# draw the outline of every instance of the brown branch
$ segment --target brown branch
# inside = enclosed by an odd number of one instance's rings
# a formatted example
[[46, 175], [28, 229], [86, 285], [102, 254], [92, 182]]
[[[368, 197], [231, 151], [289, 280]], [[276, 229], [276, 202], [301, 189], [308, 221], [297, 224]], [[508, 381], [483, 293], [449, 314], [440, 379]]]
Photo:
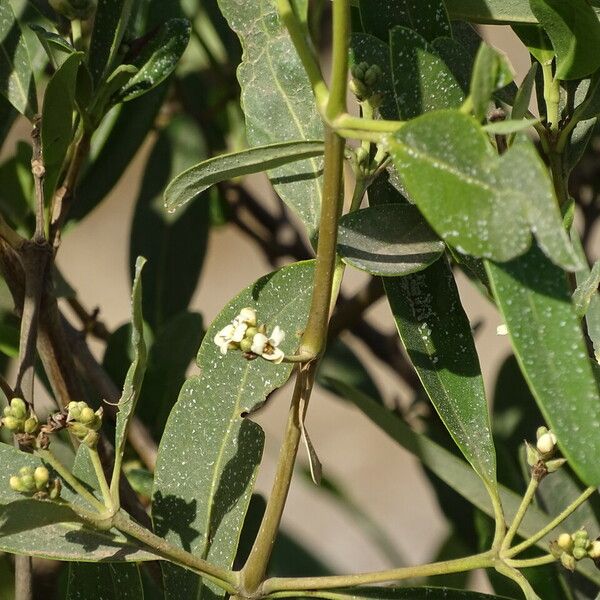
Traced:
[[68, 297], [67, 301], [70, 307], [80, 320], [85, 332], [105, 342], [109, 340], [111, 333], [103, 322], [98, 319], [99, 309], [95, 308], [90, 314], [80, 302], [77, 297]]

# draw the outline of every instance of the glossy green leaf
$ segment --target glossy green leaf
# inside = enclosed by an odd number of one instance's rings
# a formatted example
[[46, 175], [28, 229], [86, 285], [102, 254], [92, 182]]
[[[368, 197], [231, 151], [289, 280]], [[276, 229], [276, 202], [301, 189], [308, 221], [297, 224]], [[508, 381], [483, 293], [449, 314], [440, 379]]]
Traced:
[[148, 92], [163, 82], [175, 69], [189, 42], [191, 31], [190, 22], [186, 19], [171, 19], [162, 26], [156, 32], [147, 42], [132, 64], [139, 70], [115, 96], [115, 102], [125, 102], [136, 98]]
[[131, 343], [134, 353], [133, 361], [126, 375], [122, 394], [118, 404], [118, 410], [116, 420], [115, 443], [115, 472], [119, 472], [126, 444], [128, 431], [141, 390], [147, 359], [147, 350], [143, 332], [142, 297], [142, 270], [146, 261], [143, 257], [137, 257], [131, 298], [132, 316]]
[[[441, 587], [406, 587], [402, 588], [384, 587], [367, 587], [365, 588], [354, 588], [346, 590], [341, 589], [334, 594], [326, 594], [327, 598], [334, 598], [337, 600], [495, 600], [508, 600], [507, 598], [498, 596]], [[320, 597], [317, 591], [315, 597]]]
[[556, 54], [556, 78], [562, 80], [579, 79], [591, 74], [600, 67], [600, 23], [596, 13], [587, 0], [570, 0], [566, 3], [562, 0], [530, 0], [531, 9], [551, 40]]
[[445, 246], [429, 226], [416, 207], [408, 204], [391, 204], [379, 206], [374, 206], [345, 215], [340, 221], [338, 237], [338, 252], [345, 263], [375, 275], [390, 276], [399, 276], [411, 274], [424, 269], [439, 258], [444, 251]]
[[502, 156], [497, 155], [484, 131], [473, 118], [455, 111], [440, 111], [421, 116], [402, 127], [388, 142], [391, 155], [408, 193], [438, 235], [461, 253], [501, 261], [509, 260], [524, 253], [531, 244], [532, 231], [545, 253], [557, 264], [568, 270], [575, 270], [580, 264], [564, 230], [547, 170], [532, 144], [526, 139], [520, 139]]
[[155, 332], [169, 319], [187, 308], [198, 283], [207, 248], [209, 228], [209, 203], [207, 194], [198, 202], [190, 205], [176, 214], [169, 213], [164, 208], [162, 195], [165, 187], [174, 175], [190, 166], [206, 153], [202, 136], [195, 123], [190, 118], [182, 116], [173, 119], [167, 128], [160, 133], [146, 165], [146, 172], [137, 200], [132, 226], [129, 251], [130, 271], [133, 278], [135, 260], [137, 256], [145, 256], [149, 264], [145, 267], [143, 302], [145, 318]]
[[[4, 465], [0, 473], [0, 551], [12, 553], [26, 553], [33, 556], [58, 560], [74, 561], [138, 562], [149, 560], [156, 560], [156, 556], [143, 549], [115, 530], [104, 532], [87, 529], [67, 506], [48, 501], [40, 501], [28, 499], [10, 489], [8, 480], [24, 466], [38, 467], [42, 462], [32, 455], [24, 453], [4, 443], [0, 443], [0, 464]], [[61, 494], [64, 499], [73, 500], [74, 494], [65, 484]]]
[[443, 0], [358, 0], [362, 24], [365, 32], [374, 35], [387, 43], [390, 30], [397, 26], [402, 26], [413, 30], [428, 41], [432, 41], [439, 37], [451, 37], [452, 33], [448, 16]]
[[390, 50], [392, 74], [398, 118], [403, 119], [411, 119], [429, 111], [460, 106], [465, 97], [465, 92], [448, 66], [437, 54], [434, 47], [428, 44], [424, 38], [414, 31], [405, 27], [396, 27], [390, 33]]
[[456, 20], [463, 20], [478, 23], [506, 24], [519, 23], [536, 23], [537, 20], [532, 11], [529, 4], [529, 0], [445, 0], [446, 5], [451, 19]]
[[148, 365], [136, 414], [149, 426], [156, 440], [160, 440], [169, 414], [176, 400], [188, 369], [196, 355], [204, 333], [202, 317], [195, 313], [183, 312], [170, 319], [159, 328], [149, 353]]
[[[425, 436], [412, 430], [397, 413], [389, 410], [379, 401], [371, 398], [340, 381], [331, 381], [331, 385], [336, 387], [339, 393], [351, 401], [370, 419], [388, 435], [410, 453], [414, 455], [431, 471], [471, 503], [488, 515], [493, 517], [493, 509], [483, 483], [468, 464]], [[529, 537], [544, 527], [554, 516], [546, 513], [533, 504], [528, 510], [518, 531], [521, 537]], [[521, 496], [499, 484], [499, 491], [507, 522], [510, 522], [521, 501]], [[582, 561], [577, 564], [577, 571], [594, 583], [600, 584], [600, 573], [591, 561]], [[539, 541], [536, 546], [548, 551], [548, 543], [555, 539], [563, 529], [559, 527]], [[576, 499], [571, 497], [568, 503]]]
[[480, 121], [484, 120], [488, 111], [493, 92], [509, 84], [513, 79], [509, 66], [499, 52], [487, 44], [483, 43], [480, 47], [475, 59], [471, 81], [470, 90], [470, 95], [475, 117]]
[[[244, 58], [237, 72], [242, 91], [242, 104], [246, 120], [246, 130], [249, 146], [254, 147], [285, 141], [306, 140], [318, 140], [323, 138], [323, 125], [316, 108], [310, 84], [285, 27], [280, 20], [273, 0], [240, 3], [236, 0], [220, 0], [219, 5], [230, 26], [238, 35], [244, 48]], [[321, 179], [322, 161], [319, 157], [289, 164], [267, 172], [278, 194], [300, 217], [307, 229], [309, 237], [314, 241], [318, 230], [321, 200]]]
[[46, 29], [39, 25], [30, 23], [29, 27], [35, 33], [43, 47], [52, 65], [56, 70], [70, 55], [76, 52], [75, 48], [62, 36]]
[[45, 202], [50, 205], [69, 147], [73, 140], [74, 130], [73, 113], [75, 106], [75, 93], [78, 69], [84, 53], [75, 53], [67, 58], [51, 79], [45, 91], [42, 112], [41, 134], [42, 152], [46, 171], [44, 180]]
[[138, 566], [117, 564], [95, 564], [75, 563], [70, 568], [66, 600], [89, 600], [93, 598], [102, 598], [102, 600], [143, 600], [144, 596]]
[[487, 402], [477, 354], [474, 344], [468, 319], [462, 307], [452, 272], [446, 260], [439, 260], [424, 271], [406, 278], [386, 279], [384, 285], [399, 333], [408, 354], [432, 402], [455, 442], [476, 471], [487, 482], [494, 483], [496, 479], [496, 463], [494, 446], [491, 434]]
[[94, 86], [98, 85], [109, 69], [113, 67], [112, 63], [117, 55], [124, 36], [135, 0], [98, 0], [89, 52], [89, 67]]
[[165, 84], [145, 95], [124, 105], [114, 108], [92, 140], [92, 147], [90, 164], [83, 176], [78, 188], [77, 200], [71, 210], [69, 217], [74, 220], [80, 220], [95, 208], [110, 192], [122, 176], [153, 126], [167, 91]]
[[592, 371], [579, 321], [571, 302], [569, 288], [565, 275], [543, 255], [537, 247], [533, 247], [527, 254], [508, 263], [499, 264], [488, 262], [486, 266], [498, 306], [504, 317], [515, 353], [535, 398], [548, 424], [558, 437], [560, 448], [582, 480], [590, 485], [600, 483], [600, 465], [596, 459], [600, 450], [600, 393]]
[[510, 116], [511, 121], [524, 119], [527, 116], [529, 107], [534, 89], [536, 76], [538, 68], [538, 63], [533, 63], [522, 82], [515, 97]]
[[238, 152], [218, 156], [204, 161], [180, 173], [167, 187], [164, 194], [165, 206], [172, 212], [192, 200], [213, 185], [219, 182], [250, 174], [269, 170], [304, 159], [322, 156], [324, 149], [324, 142], [316, 141], [300, 140], [259, 146]]
[[134, 65], [125, 64], [118, 67], [108, 76], [96, 95], [90, 108], [91, 118], [94, 123], [100, 123], [102, 118], [114, 103], [111, 98], [122, 88], [140, 71]]
[[0, 92], [12, 105], [17, 111], [32, 120], [38, 111], [35, 84], [32, 68], [24, 36], [10, 4], [9, 0], [0, 0]]
[[[201, 374], [187, 380], [171, 413], [161, 441], [156, 469], [152, 514], [157, 534], [178, 545], [223, 567], [230, 568], [236, 553], [237, 544], [263, 448], [264, 433], [258, 425], [243, 416], [264, 402], [268, 394], [285, 383], [293, 370], [290, 364], [275, 365], [262, 359], [247, 361], [239, 352], [230, 351], [223, 357], [213, 340], [215, 335], [245, 307], [255, 307], [259, 322], [267, 324], [269, 332], [277, 324], [287, 333], [281, 348], [287, 353], [295, 352], [308, 314], [313, 276], [313, 262], [292, 264], [262, 278], [247, 288], [226, 306], [209, 328], [200, 348], [198, 359]], [[196, 575], [165, 564], [167, 598], [196, 597], [206, 589]], [[225, 593], [209, 586], [218, 598]]]

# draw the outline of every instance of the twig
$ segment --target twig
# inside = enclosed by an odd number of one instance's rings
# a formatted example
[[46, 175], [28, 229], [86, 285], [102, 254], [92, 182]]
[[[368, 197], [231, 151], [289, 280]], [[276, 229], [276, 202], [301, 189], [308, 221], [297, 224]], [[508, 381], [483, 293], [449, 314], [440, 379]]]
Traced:
[[68, 297], [67, 301], [70, 307], [80, 320], [84, 329], [84, 331], [103, 341], [108, 342], [111, 334], [107, 327], [102, 321], [98, 320], [99, 311], [96, 309], [90, 313], [85, 308], [76, 297]]

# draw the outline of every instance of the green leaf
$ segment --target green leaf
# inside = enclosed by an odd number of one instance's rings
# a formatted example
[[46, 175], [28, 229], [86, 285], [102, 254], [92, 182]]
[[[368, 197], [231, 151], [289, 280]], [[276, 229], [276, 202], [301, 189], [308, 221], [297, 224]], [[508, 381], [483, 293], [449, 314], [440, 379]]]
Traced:
[[[245, 307], [256, 308], [259, 322], [267, 324], [269, 332], [277, 324], [287, 335], [281, 346], [288, 355], [296, 350], [308, 314], [313, 276], [313, 262], [304, 262], [291, 265], [262, 278], [247, 288], [226, 306], [209, 328], [200, 348], [197, 361], [201, 374], [187, 380], [171, 413], [161, 441], [155, 475], [155, 484], [152, 513], [157, 534], [171, 542], [226, 568], [230, 568], [235, 557], [238, 540], [263, 449], [264, 433], [258, 425], [243, 416], [264, 402], [268, 394], [286, 382], [293, 368], [288, 364], [274, 365], [262, 359], [247, 362], [240, 353], [232, 350], [223, 356], [212, 339]], [[202, 592], [202, 584], [196, 575], [165, 565], [167, 597], [195, 597]], [[212, 587], [215, 596], [222, 597], [224, 592]]]
[[367, 208], [345, 215], [340, 221], [338, 239], [338, 252], [345, 263], [375, 275], [390, 276], [399, 276], [411, 274], [424, 269], [439, 258], [444, 252], [444, 244], [431, 229], [416, 207], [408, 204], [390, 204]]
[[526, 130], [540, 122], [539, 119], [522, 119], [520, 120], [509, 120], [492, 122], [483, 125], [483, 129], [490, 135], [507, 135], [517, 133]]
[[554, 59], [554, 50], [550, 39], [545, 31], [540, 25], [524, 24], [513, 25], [513, 29], [522, 42], [526, 45], [531, 55], [542, 65], [548, 65], [552, 63]]
[[[337, 388], [338, 392], [354, 403], [358, 408], [390, 437], [416, 457], [431, 471], [471, 503], [489, 516], [494, 516], [492, 505], [482, 481], [468, 464], [425, 436], [410, 429], [398, 414], [386, 408], [382, 402], [371, 398], [340, 381], [331, 381], [331, 385]], [[549, 515], [533, 504], [528, 510], [518, 531], [519, 535], [524, 538], [529, 537], [547, 525], [554, 515]], [[507, 522], [511, 521], [521, 502], [521, 495], [514, 492], [503, 486], [498, 486]], [[590, 561], [582, 561], [577, 563], [577, 571], [593, 582], [600, 585], [600, 573]], [[560, 526], [539, 541], [536, 545], [548, 552], [548, 544], [564, 531]], [[572, 502], [575, 498], [570, 498], [568, 503]]]
[[482, 43], [476, 56], [471, 80], [470, 93], [474, 115], [479, 121], [483, 121], [488, 111], [493, 92], [509, 84], [513, 79], [510, 69], [504, 58], [492, 47], [484, 43]]
[[600, 67], [600, 22], [595, 11], [586, 0], [570, 0], [566, 3], [562, 0], [530, 0], [531, 9], [551, 40], [556, 54], [556, 78], [562, 80], [579, 79], [591, 74]]
[[600, 483], [600, 465], [596, 459], [600, 450], [600, 413], [599, 390], [592, 371], [579, 321], [571, 302], [569, 288], [565, 275], [543, 255], [538, 248], [534, 247], [526, 255], [505, 264], [486, 263], [486, 267], [498, 306], [504, 317], [515, 353], [535, 398], [549, 426], [558, 437], [560, 448], [572, 467], [584, 482], [591, 485]]
[[[69, 507], [49, 501], [39, 501], [26, 498], [10, 489], [9, 482], [10, 477], [18, 472], [21, 467], [30, 466], [34, 468], [42, 464], [40, 460], [34, 456], [20, 451], [4, 443], [0, 443], [0, 463], [3, 467], [0, 473], [0, 552], [23, 553], [43, 558], [71, 561], [75, 560], [117, 562], [138, 562], [158, 559], [150, 553], [115, 530], [104, 532], [90, 529], [83, 525]], [[61, 495], [65, 500], [73, 501], [74, 495], [68, 486], [64, 485]]]
[[84, 173], [82, 180], [78, 186], [77, 200], [70, 211], [69, 218], [77, 221], [82, 219], [104, 199], [117, 183], [139, 150], [148, 133], [153, 126], [167, 91], [167, 87], [163, 84], [148, 94], [131, 102], [113, 109], [93, 138], [90, 165]]
[[174, 211], [193, 199], [213, 185], [217, 183], [238, 177], [273, 169], [297, 161], [322, 155], [324, 151], [324, 144], [320, 141], [297, 140], [260, 146], [237, 152], [218, 156], [204, 161], [182, 172], [169, 184], [164, 193], [164, 199], [165, 205], [169, 211]]
[[568, 270], [577, 270], [580, 261], [573, 250], [563, 227], [554, 192], [547, 170], [531, 143], [521, 138], [502, 157], [496, 154], [483, 130], [473, 118], [455, 111], [440, 111], [416, 118], [401, 128], [389, 141], [389, 150], [408, 194], [440, 237], [463, 254], [505, 261], [523, 254], [531, 244], [532, 231], [545, 253], [557, 264]]
[[416, 32], [404, 27], [396, 27], [390, 33], [390, 50], [393, 82], [399, 119], [408, 120], [429, 111], [460, 106], [466, 95], [451, 70], [437, 54], [434, 47], [428, 44], [426, 40]]
[[18, 112], [24, 115], [31, 121], [38, 111], [34, 77], [23, 33], [13, 11], [9, 0], [0, 0], [0, 91]]
[[43, 47], [52, 65], [56, 70], [70, 55], [76, 52], [75, 48], [62, 36], [50, 31], [39, 25], [35, 24], [29, 24], [29, 28], [35, 33]]
[[[323, 138], [323, 125], [316, 108], [310, 84], [285, 27], [280, 20], [273, 0], [240, 3], [236, 0], [220, 0], [219, 5], [230, 26], [238, 35], [244, 48], [243, 61], [238, 69], [238, 77], [242, 91], [242, 104], [246, 120], [247, 139], [251, 147], [296, 140], [318, 140]], [[314, 158], [286, 165], [267, 172], [278, 194], [298, 215], [306, 226], [309, 238], [314, 241], [318, 232], [321, 200], [321, 180], [322, 160]]]
[[195, 123], [190, 118], [182, 116], [173, 119], [167, 128], [161, 132], [146, 165], [146, 172], [136, 204], [131, 233], [129, 253], [130, 267], [132, 278], [135, 268], [134, 263], [137, 256], [145, 256], [149, 262], [145, 269], [143, 303], [146, 319], [155, 332], [169, 319], [187, 308], [198, 283], [207, 248], [209, 228], [209, 200], [207, 194], [198, 202], [175, 214], [169, 213], [164, 209], [162, 195], [165, 187], [174, 175], [191, 165], [206, 152], [203, 138]]
[[593, 266], [589, 274], [579, 282], [572, 298], [577, 315], [582, 319], [586, 314], [592, 301], [598, 295], [598, 287], [600, 284], [600, 261], [597, 261]]
[[41, 134], [42, 152], [46, 171], [44, 181], [45, 202], [49, 206], [53, 197], [68, 149], [73, 139], [74, 132], [73, 113], [75, 106], [75, 95], [78, 69], [84, 53], [75, 53], [67, 58], [51, 79], [45, 91], [42, 112]]
[[17, 143], [16, 149], [12, 156], [0, 166], [0, 208], [4, 217], [23, 235], [30, 237], [33, 233], [35, 226], [34, 222], [32, 201], [33, 195], [33, 183], [31, 175], [31, 167], [32, 149], [29, 143], [22, 141]]
[[451, 20], [463, 20], [478, 23], [489, 23], [496, 24], [505, 23], [509, 24], [516, 23], [536, 23], [537, 21], [530, 7], [529, 0], [445, 0]]
[[174, 71], [190, 40], [191, 28], [190, 22], [186, 19], [170, 19], [150, 38], [132, 65], [139, 70], [116, 95], [114, 99], [115, 102], [125, 102], [136, 98], [148, 92], [160, 84]]
[[147, 355], [147, 350], [143, 332], [142, 297], [142, 282], [141, 273], [146, 261], [143, 257], [138, 257], [136, 261], [134, 278], [131, 297], [132, 315], [131, 345], [134, 351], [134, 358], [126, 376], [121, 397], [119, 401], [116, 420], [115, 443], [115, 472], [118, 478], [123, 457], [129, 427], [140, 393], [146, 367]]
[[496, 480], [496, 462], [485, 392], [478, 359], [468, 319], [462, 307], [452, 272], [446, 260], [439, 260], [424, 271], [406, 278], [386, 279], [384, 285], [401, 339], [414, 366], [432, 402], [449, 432], [464, 455], [481, 477], [492, 485]]
[[67, 595], [65, 600], [88, 600], [92, 598], [99, 598], [100, 593], [102, 600], [143, 600], [144, 596], [138, 566], [117, 564], [94, 564], [76, 563], [70, 566]]
[[120, 48], [132, 10], [134, 0], [98, 0], [89, 52], [89, 68], [95, 88], [111, 68]]
[[413, 30], [428, 41], [432, 41], [439, 37], [451, 37], [452, 33], [448, 16], [443, 0], [359, 0], [359, 7], [362, 24], [365, 32], [374, 35], [387, 43], [390, 30], [397, 26], [402, 26]]
[[515, 97], [511, 112], [510, 119], [518, 121], [525, 118], [527, 115], [533, 92], [538, 67], [538, 63], [533, 63], [522, 82]]

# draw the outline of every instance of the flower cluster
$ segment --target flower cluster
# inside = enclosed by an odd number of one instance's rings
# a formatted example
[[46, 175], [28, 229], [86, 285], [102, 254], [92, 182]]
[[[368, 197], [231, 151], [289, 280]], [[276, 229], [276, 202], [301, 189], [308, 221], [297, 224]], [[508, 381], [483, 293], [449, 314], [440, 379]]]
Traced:
[[51, 478], [50, 473], [46, 467], [40, 466], [35, 468], [27, 466], [21, 468], [18, 475], [10, 476], [9, 485], [15, 491], [27, 495], [34, 495], [40, 499], [44, 499], [48, 498], [54, 500], [60, 496], [61, 488], [60, 480]]
[[91, 447], [95, 446], [99, 437], [97, 433], [101, 427], [103, 411], [102, 407], [95, 411], [85, 402], [70, 402], [67, 408], [68, 412], [66, 423], [70, 431], [83, 443]]
[[14, 434], [26, 434], [35, 435], [39, 428], [39, 423], [37, 418], [25, 401], [21, 398], [15, 397], [10, 401], [10, 405], [4, 409], [4, 416], [1, 420], [1, 423]]
[[214, 342], [224, 356], [230, 350], [241, 350], [248, 359], [253, 359], [259, 356], [276, 364], [282, 363], [285, 354], [279, 347], [285, 335], [279, 326], [275, 326], [269, 335], [265, 324], [258, 324], [256, 312], [253, 308], [246, 307], [242, 309], [238, 315], [225, 327], [215, 335]]
[[381, 69], [377, 64], [370, 65], [364, 61], [351, 66], [351, 71], [352, 78], [350, 82], [350, 89], [356, 96], [359, 102], [369, 101], [375, 107], [379, 105], [381, 101], [381, 97], [376, 91], [383, 74]]
[[597, 562], [600, 558], [600, 540], [590, 540], [588, 531], [581, 529], [572, 534], [564, 533], [559, 536], [558, 539], [550, 544], [551, 553], [557, 558], [559, 558], [564, 567], [573, 572], [576, 567], [576, 562], [585, 558], [589, 558]]

